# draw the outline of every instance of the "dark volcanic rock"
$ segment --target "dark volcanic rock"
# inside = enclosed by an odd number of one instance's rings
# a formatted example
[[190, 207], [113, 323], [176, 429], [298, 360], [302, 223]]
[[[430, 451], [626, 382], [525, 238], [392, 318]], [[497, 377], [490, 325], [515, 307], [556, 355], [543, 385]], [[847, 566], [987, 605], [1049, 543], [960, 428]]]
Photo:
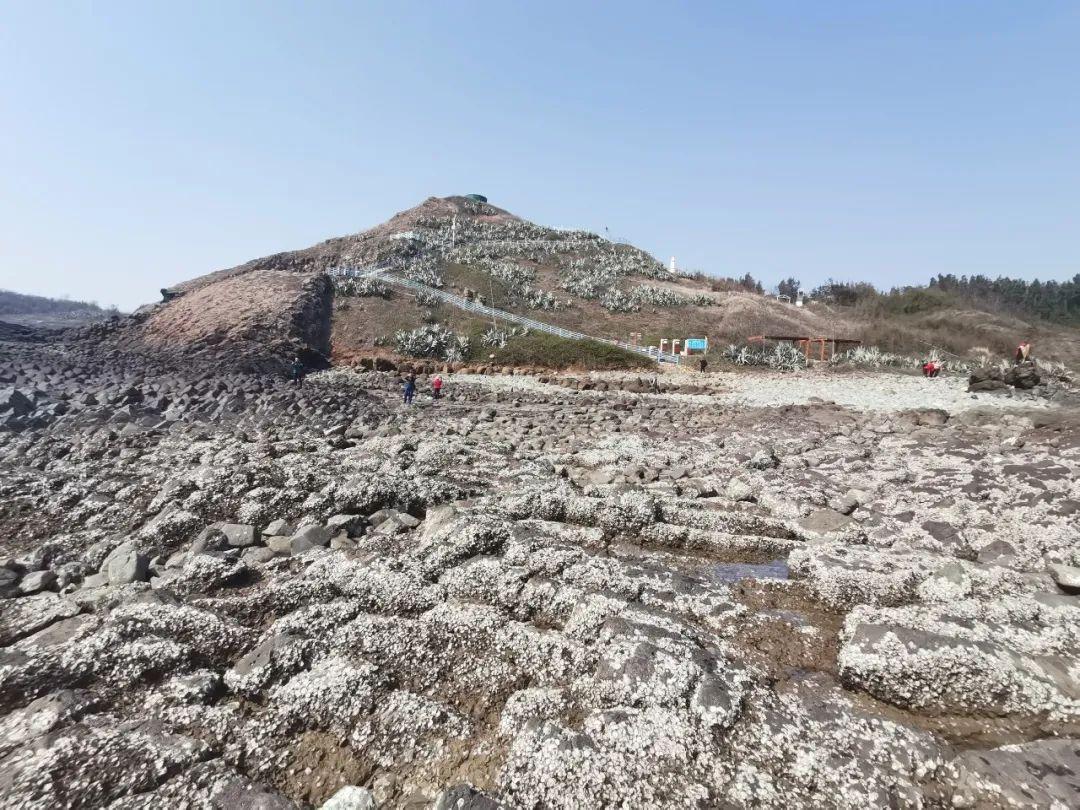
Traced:
[[1007, 385], [1000, 370], [996, 368], [987, 368], [973, 370], [969, 376], [968, 390], [972, 392], [987, 392], [998, 391], [1006, 389]]
[[1005, 373], [1003, 378], [1005, 383], [1019, 389], [1031, 389], [1040, 384], [1040, 376], [1036, 367], [1033, 363], [1025, 363], [1010, 367]]

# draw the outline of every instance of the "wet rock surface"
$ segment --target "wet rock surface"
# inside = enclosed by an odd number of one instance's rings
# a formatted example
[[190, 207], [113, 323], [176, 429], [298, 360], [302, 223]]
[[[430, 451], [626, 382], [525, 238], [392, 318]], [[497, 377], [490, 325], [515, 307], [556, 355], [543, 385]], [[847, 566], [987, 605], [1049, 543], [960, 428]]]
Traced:
[[919, 411], [862, 410], [823, 403], [748, 408], [722, 398], [723, 375], [643, 391], [612, 374], [604, 385], [444, 374], [444, 400], [403, 408], [394, 372], [313, 373], [300, 389], [262, 370], [141, 355], [99, 356], [84, 342], [3, 343], [0, 430], [0, 807], [468, 807], [1066, 807], [1080, 800], [1079, 427], [1065, 406], [941, 411], [930, 392]]

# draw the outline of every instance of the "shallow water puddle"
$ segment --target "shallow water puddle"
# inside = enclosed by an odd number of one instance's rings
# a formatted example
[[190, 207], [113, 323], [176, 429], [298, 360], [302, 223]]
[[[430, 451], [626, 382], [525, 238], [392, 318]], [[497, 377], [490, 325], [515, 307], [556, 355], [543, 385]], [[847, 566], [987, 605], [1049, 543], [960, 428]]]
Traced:
[[718, 563], [711, 566], [707, 569], [711, 578], [715, 581], [727, 583], [735, 583], [743, 579], [774, 580], [786, 580], [789, 576], [789, 569], [785, 559], [777, 559], [763, 564], [735, 563]]

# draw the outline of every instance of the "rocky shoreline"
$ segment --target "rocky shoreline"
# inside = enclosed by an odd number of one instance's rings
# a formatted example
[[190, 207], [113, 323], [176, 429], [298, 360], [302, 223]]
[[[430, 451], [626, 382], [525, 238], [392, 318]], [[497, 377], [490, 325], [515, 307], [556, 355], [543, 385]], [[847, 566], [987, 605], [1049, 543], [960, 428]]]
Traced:
[[445, 400], [404, 408], [395, 372], [341, 369], [310, 375], [302, 388], [291, 387], [272, 366], [238, 369], [225, 354], [186, 358], [101, 352], [102, 342], [50, 341], [0, 345], [0, 524], [5, 538], [0, 584], [0, 807], [331, 807], [1067, 807], [1080, 799], [1080, 430], [1070, 403], [953, 399], [888, 375], [864, 375], [857, 384], [890, 408], [864, 407], [829, 394], [815, 401], [764, 376], [767, 405], [750, 402], [751, 375], [663, 379], [667, 392], [640, 391], [617, 374], [581, 378], [448, 376]]

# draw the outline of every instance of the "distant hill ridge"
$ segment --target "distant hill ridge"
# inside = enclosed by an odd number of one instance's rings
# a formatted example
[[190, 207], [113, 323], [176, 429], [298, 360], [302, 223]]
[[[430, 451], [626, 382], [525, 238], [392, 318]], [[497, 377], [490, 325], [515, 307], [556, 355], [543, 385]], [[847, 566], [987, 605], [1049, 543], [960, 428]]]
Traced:
[[105, 316], [116, 312], [115, 308], [110, 309], [102, 308], [95, 302], [76, 301], [64, 298], [58, 299], [42, 296], [22, 294], [12, 291], [0, 289], [0, 316], [11, 315], [49, 315], [53, 316], [94, 314]]

